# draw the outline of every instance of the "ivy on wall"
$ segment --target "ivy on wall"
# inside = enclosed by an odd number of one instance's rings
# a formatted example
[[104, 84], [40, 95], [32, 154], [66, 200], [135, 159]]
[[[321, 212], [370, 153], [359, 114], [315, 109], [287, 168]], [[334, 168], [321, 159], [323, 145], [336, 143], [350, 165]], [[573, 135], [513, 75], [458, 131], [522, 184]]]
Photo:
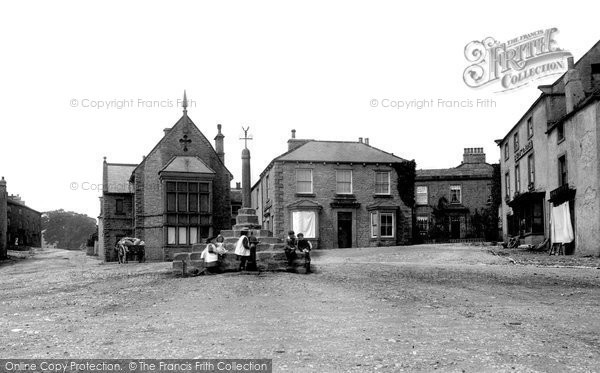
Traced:
[[415, 205], [415, 192], [416, 162], [412, 160], [393, 164], [393, 168], [394, 168], [398, 176], [398, 180], [397, 187], [400, 197], [406, 206], [412, 209]]
[[415, 201], [415, 190], [416, 166], [416, 162], [413, 160], [393, 164], [393, 167], [398, 176], [397, 189], [400, 197], [404, 204], [411, 209], [411, 221], [412, 233], [409, 229], [407, 233], [411, 235], [411, 240], [414, 244], [415, 239], [418, 235], [416, 221], [416, 214], [414, 213]]

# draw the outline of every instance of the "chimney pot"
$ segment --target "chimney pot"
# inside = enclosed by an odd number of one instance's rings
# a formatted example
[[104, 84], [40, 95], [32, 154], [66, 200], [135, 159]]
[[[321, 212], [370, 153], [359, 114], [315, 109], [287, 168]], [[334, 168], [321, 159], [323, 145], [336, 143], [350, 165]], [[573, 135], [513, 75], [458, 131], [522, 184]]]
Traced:
[[241, 189], [241, 182], [236, 182], [236, 189]]
[[171, 129], [169, 128], [164, 128], [164, 134], [165, 136], [169, 133]]
[[567, 60], [568, 69], [573, 69], [574, 67], [574, 57], [570, 56], [572, 57], [568, 57]]
[[478, 147], [476, 148], [474, 147], [470, 148], [464, 148], [463, 160], [463, 164], [484, 163], [486, 162], [486, 157], [482, 147]]
[[364, 141], [365, 144], [368, 145], [369, 145], [369, 138], [365, 138]]
[[358, 140], [359, 143], [363, 143], [363, 138], [361, 137], [359, 137]]
[[294, 139], [296, 138], [296, 131], [297, 130], [293, 129], [291, 131], [291, 138]]

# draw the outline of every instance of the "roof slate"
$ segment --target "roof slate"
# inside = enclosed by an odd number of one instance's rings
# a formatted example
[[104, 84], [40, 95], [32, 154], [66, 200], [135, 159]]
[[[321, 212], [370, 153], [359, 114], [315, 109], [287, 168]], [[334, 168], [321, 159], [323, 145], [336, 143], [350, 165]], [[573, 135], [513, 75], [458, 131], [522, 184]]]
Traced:
[[118, 164], [107, 164], [107, 184], [106, 188], [108, 193], [133, 193], [133, 191], [129, 180], [133, 171], [138, 165]]
[[359, 142], [327, 141], [321, 141], [311, 140], [295, 149], [276, 158], [275, 161], [302, 161], [325, 162], [337, 162], [370, 163], [394, 163], [403, 162], [406, 160], [366, 144]]
[[212, 174], [216, 173], [199, 158], [195, 156], [175, 156], [160, 172], [174, 172], [197, 173], [204, 173]]
[[434, 178], [432, 177], [443, 179], [443, 178], [460, 177], [491, 177], [493, 172], [493, 167], [486, 163], [464, 163], [455, 168], [437, 169], [424, 169], [416, 170], [416, 178], [417, 180], [425, 178]]

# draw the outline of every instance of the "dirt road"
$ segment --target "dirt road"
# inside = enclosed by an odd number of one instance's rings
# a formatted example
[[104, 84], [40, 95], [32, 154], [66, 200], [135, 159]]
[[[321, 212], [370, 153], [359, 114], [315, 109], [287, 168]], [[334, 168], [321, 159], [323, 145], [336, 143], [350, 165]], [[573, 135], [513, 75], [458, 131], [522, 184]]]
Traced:
[[33, 258], [0, 265], [0, 356], [15, 358], [37, 357], [68, 358], [273, 358], [274, 371], [312, 372], [381, 371], [452, 371], [483, 372], [507, 371], [530, 372], [600, 371], [600, 270], [596, 259], [587, 260], [580, 269], [516, 264], [506, 256], [492, 254], [488, 248], [445, 245], [423, 246], [337, 250], [317, 253], [313, 261], [319, 272], [314, 275], [296, 275], [285, 273], [253, 275], [229, 275], [176, 278], [170, 273], [170, 263], [103, 264], [81, 253], [56, 250], [38, 252]]

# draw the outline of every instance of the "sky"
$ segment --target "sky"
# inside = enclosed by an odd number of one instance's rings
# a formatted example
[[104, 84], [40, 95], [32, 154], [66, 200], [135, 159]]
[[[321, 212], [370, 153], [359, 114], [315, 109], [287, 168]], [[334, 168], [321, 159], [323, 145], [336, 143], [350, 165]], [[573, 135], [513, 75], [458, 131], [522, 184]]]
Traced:
[[[537, 85], [553, 83], [557, 76], [539, 80], [507, 93], [488, 87], [473, 89], [463, 82], [463, 72], [469, 64], [463, 53], [468, 42], [491, 37], [503, 42], [540, 29], [557, 28], [556, 43], [578, 59], [600, 39], [590, 26], [596, 24], [600, 6], [589, 2], [522, 1], [484, 2], [314, 1], [230, 1], [208, 2], [178, 1], [112, 1], [92, 2], [70, 1], [13, 1], [0, 4], [0, 176], [5, 176], [9, 194], [19, 194], [29, 206], [42, 212], [61, 208], [98, 217], [103, 156], [112, 163], [139, 163], [162, 137], [164, 128], [173, 126], [182, 115], [181, 98], [186, 89], [189, 101], [188, 115], [211, 142], [219, 123], [225, 136], [226, 165], [234, 175], [233, 183], [241, 181], [242, 126], [251, 128], [252, 184], [272, 159], [286, 151], [291, 129], [297, 129], [297, 138], [354, 141], [368, 136], [371, 145], [418, 163], [416, 168], [442, 168], [460, 165], [464, 147], [483, 147], [489, 163], [498, 162], [500, 152], [493, 141], [504, 136], [540, 94]], [[434, 102], [426, 107], [390, 107], [392, 102], [415, 102]], [[473, 108], [459, 105], [471, 101]]]

